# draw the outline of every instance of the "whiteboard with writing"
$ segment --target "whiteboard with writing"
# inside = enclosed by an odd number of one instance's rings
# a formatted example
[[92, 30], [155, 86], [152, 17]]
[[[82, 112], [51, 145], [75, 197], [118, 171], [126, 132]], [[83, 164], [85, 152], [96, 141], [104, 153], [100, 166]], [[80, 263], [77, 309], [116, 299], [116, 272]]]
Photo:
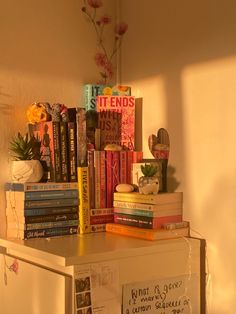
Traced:
[[143, 282], [127, 284], [123, 286], [123, 314], [134, 314], [138, 313], [153, 314], [192, 314], [200, 313], [200, 290], [199, 277], [195, 273], [190, 275], [186, 275], [168, 278], [164, 278]]

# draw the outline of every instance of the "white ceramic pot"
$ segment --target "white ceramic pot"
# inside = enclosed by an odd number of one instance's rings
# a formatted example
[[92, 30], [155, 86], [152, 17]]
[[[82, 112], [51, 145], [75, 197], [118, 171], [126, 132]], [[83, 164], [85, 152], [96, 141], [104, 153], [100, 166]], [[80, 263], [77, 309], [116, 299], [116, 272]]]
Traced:
[[32, 183], [40, 181], [43, 175], [43, 168], [39, 160], [20, 160], [18, 161], [13, 161], [12, 166], [12, 178], [13, 182], [23, 183], [28, 182], [32, 182]]
[[157, 177], [150, 177], [142, 176], [141, 178], [140, 176], [138, 183], [139, 189], [139, 193], [142, 194], [157, 194], [159, 191], [159, 181]]

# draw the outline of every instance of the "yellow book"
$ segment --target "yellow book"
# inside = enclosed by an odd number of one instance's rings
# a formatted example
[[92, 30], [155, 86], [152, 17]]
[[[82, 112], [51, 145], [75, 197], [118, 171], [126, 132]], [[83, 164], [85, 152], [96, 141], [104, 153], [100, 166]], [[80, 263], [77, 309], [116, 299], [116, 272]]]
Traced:
[[90, 201], [89, 184], [89, 180], [88, 167], [78, 167], [78, 180], [79, 200], [79, 229], [81, 234], [88, 233], [90, 232]]

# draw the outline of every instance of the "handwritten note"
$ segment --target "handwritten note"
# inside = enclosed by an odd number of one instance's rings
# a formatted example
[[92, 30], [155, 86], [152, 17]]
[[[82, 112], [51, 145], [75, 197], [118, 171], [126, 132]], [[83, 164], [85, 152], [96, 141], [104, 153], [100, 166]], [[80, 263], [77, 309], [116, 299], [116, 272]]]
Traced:
[[148, 314], [185, 314], [200, 313], [199, 305], [200, 301], [199, 284], [199, 279], [197, 275], [185, 276], [157, 279], [158, 280], [127, 284], [123, 286], [123, 314], [143, 313]]

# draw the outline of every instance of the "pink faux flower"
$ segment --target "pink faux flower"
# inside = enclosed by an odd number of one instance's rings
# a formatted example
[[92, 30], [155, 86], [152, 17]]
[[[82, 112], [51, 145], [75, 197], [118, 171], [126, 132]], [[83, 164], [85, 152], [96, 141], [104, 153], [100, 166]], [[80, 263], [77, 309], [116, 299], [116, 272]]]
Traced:
[[10, 264], [9, 270], [15, 272], [17, 275], [18, 273], [18, 269], [19, 267], [17, 258], [16, 260], [15, 258], [13, 262], [11, 266]]
[[120, 22], [120, 23], [116, 25], [115, 29], [115, 33], [116, 33], [121, 36], [126, 33], [126, 32], [128, 28], [128, 24], [124, 22]]
[[100, 53], [102, 52], [97, 52], [95, 56], [95, 64], [96, 62], [97, 66], [104, 67], [106, 65], [107, 59], [105, 55], [106, 54]]
[[100, 24], [102, 24], [106, 25], [112, 22], [110, 21], [112, 20], [110, 16], [107, 15], [103, 15], [100, 19]]
[[102, 0], [88, 0], [88, 4], [93, 8], [99, 8], [103, 5]]

